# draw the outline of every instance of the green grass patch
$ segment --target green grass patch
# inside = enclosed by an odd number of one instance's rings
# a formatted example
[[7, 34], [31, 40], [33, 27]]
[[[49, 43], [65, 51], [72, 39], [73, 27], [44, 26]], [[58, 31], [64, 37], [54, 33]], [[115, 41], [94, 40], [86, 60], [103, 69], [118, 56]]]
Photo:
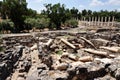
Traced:
[[63, 54], [63, 51], [62, 50], [58, 50], [57, 52], [56, 50], [56, 54], [61, 55]]

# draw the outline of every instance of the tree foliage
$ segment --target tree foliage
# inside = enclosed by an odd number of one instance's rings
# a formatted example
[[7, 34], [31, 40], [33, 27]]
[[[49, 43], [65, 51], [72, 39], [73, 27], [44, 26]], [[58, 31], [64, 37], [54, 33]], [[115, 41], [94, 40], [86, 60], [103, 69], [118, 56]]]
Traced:
[[2, 16], [5, 18], [9, 18], [14, 22], [15, 26], [15, 28], [16, 32], [20, 31], [24, 29], [24, 24], [25, 16], [27, 9], [27, 5], [26, 0], [3, 0], [2, 7]]
[[32, 18], [36, 17], [37, 13], [37, 11], [31, 9], [27, 9], [26, 14], [26, 18]]
[[0, 23], [0, 30], [11, 30], [12, 31], [14, 27], [14, 23], [9, 19], [5, 20], [2, 20]]
[[34, 27], [40, 29], [42, 29], [49, 26], [50, 20], [49, 18], [27, 18], [25, 21], [27, 28], [28, 29], [32, 29]]
[[69, 14], [70, 16], [69, 11], [69, 10], [65, 8], [65, 6], [63, 3], [62, 5], [59, 3], [54, 5], [50, 4], [46, 4], [46, 6], [45, 4], [46, 10], [43, 10], [42, 13], [43, 14], [47, 15], [50, 19], [50, 21], [52, 24], [50, 25], [55, 24], [57, 29], [60, 29], [61, 23], [64, 23], [68, 18], [69, 20]]
[[65, 23], [67, 26], [72, 27], [77, 27], [78, 25], [78, 21], [74, 19], [69, 19], [71, 20], [67, 20]]
[[77, 19], [78, 17], [78, 8], [77, 10], [74, 6], [70, 11], [71, 11], [71, 17]]
[[0, 30], [5, 29], [3, 30], [7, 30], [9, 29], [16, 32], [20, 32], [21, 30], [28, 29], [32, 29], [34, 27], [41, 29], [46, 27], [51, 28], [61, 29], [61, 25], [63, 24], [67, 24], [71, 26], [76, 26], [78, 23], [77, 19], [83, 19], [81, 18], [86, 17], [86, 19], [89, 19], [89, 17], [112, 17], [114, 16], [116, 21], [120, 21], [120, 12], [116, 11], [106, 11], [108, 10], [102, 11], [104, 10], [99, 11], [95, 11], [87, 10], [85, 9], [80, 12], [77, 8], [74, 7], [71, 9], [66, 8], [64, 4], [60, 4], [60, 3], [52, 5], [53, 4], [46, 4], [44, 5], [46, 9], [45, 9], [39, 14], [38, 15], [37, 11], [30, 9], [27, 8], [27, 4], [26, 0], [2, 0], [4, 1], [0, 1], [0, 16], [1, 16], [3, 20], [0, 24]]

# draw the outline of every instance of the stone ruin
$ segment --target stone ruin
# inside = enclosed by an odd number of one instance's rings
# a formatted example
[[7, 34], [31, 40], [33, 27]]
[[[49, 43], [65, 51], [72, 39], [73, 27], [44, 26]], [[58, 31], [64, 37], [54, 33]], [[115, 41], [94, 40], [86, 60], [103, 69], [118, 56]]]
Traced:
[[3, 51], [0, 52], [0, 80], [120, 80], [120, 33], [117, 32], [119, 31], [113, 31], [112, 33], [108, 32], [90, 33], [77, 33], [59, 32], [55, 33], [55, 32], [39, 34], [24, 36], [4, 37], [1, 46], [3, 47]]

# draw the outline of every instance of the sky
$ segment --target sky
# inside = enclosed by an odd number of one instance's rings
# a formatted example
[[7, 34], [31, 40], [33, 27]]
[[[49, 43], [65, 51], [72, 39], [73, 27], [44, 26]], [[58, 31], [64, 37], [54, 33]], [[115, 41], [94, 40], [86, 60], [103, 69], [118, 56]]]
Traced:
[[38, 11], [36, 12], [39, 12], [44, 9], [45, 9], [44, 4], [48, 4], [49, 3], [54, 4], [58, 3], [65, 4], [66, 9], [67, 8], [71, 8], [70, 9], [74, 7], [78, 9], [80, 11], [84, 9], [88, 9], [87, 10], [89, 9], [93, 11], [108, 10], [109, 11], [113, 10], [117, 10], [120, 11], [120, 0], [27, 0], [28, 4], [28, 8], [32, 8], [33, 9]]
[[67, 8], [71, 8], [70, 9], [74, 7], [78, 9], [80, 11], [84, 9], [88, 9], [87, 10], [89, 9], [93, 11], [108, 10], [109, 11], [113, 10], [117, 10], [120, 11], [120, 0], [27, 0], [28, 6], [28, 8], [30, 8], [34, 10], [37, 10], [37, 12], [41, 12], [41, 10], [45, 9], [44, 4], [50, 4], [48, 3], [54, 4], [58, 3], [65, 4], [66, 9]]

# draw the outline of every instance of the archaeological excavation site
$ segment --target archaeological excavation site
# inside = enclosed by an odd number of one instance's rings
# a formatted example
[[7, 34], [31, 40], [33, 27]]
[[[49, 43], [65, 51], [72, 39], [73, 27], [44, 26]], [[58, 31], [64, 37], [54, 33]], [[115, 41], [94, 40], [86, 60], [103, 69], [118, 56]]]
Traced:
[[80, 32], [76, 33], [64, 31], [36, 33], [31, 34], [27, 34], [7, 36], [3, 36], [2, 38], [1, 45], [3, 49], [0, 53], [0, 80], [120, 80], [120, 36], [119, 29], [115, 29], [113, 30], [98, 30], [95, 32]]
[[0, 0], [0, 80], [120, 80], [120, 0]]

